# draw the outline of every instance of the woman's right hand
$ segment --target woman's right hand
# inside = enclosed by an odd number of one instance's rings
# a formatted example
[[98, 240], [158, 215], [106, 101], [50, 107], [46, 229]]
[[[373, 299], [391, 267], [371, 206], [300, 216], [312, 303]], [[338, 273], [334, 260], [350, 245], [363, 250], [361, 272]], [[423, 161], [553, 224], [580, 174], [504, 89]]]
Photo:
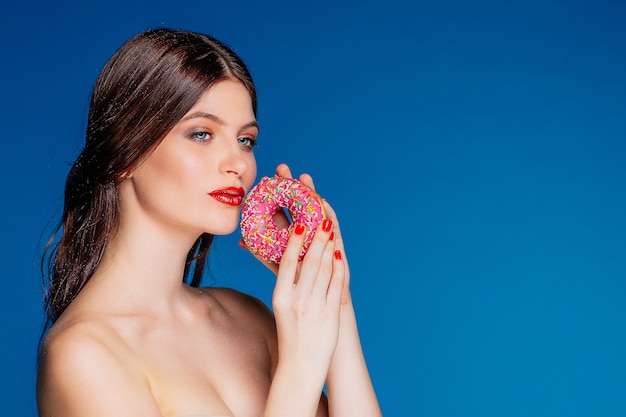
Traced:
[[283, 255], [277, 274], [277, 279], [272, 301], [277, 325], [279, 358], [277, 372], [286, 367], [301, 383], [298, 373], [304, 381], [314, 382], [319, 398], [338, 339], [341, 296], [343, 290], [345, 275], [345, 268], [341, 253], [336, 250], [335, 245], [332, 220], [327, 219], [317, 228], [312, 242], [303, 260], [299, 262], [298, 257], [304, 241], [305, 231], [303, 225], [296, 225]]

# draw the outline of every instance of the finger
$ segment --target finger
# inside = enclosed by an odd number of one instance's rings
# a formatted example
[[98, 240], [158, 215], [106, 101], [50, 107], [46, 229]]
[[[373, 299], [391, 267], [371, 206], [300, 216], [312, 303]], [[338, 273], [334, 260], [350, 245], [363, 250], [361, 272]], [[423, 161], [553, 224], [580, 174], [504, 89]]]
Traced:
[[[344, 247], [343, 240], [339, 223], [336, 213], [328, 202], [323, 198], [324, 210], [327, 218], [333, 222], [333, 231], [335, 235], [335, 242], [336, 248], [344, 252]], [[346, 255], [343, 252], [342, 255]]]
[[282, 163], [277, 166], [276, 170], [276, 174], [279, 176], [286, 178], [293, 178], [292, 175], [291, 171], [288, 165], [284, 163]]
[[275, 287], [275, 293], [281, 293], [291, 290], [298, 275], [298, 269], [299, 257], [307, 231], [304, 225], [296, 225], [296, 226], [290, 236], [286, 247], [284, 251], [278, 268], [277, 279]]
[[324, 248], [321, 260], [312, 290], [312, 294], [313, 294], [325, 299], [327, 294], [333, 273], [333, 269], [334, 267], [333, 262], [335, 250], [334, 240], [329, 238]]
[[[276, 170], [276, 174], [284, 178], [293, 178], [292, 173], [288, 165], [284, 163], [282, 163], [277, 166]], [[304, 173], [299, 176], [299, 181], [303, 183], [311, 188], [315, 190], [315, 186], [311, 175], [307, 173]]]
[[332, 222], [327, 219], [320, 224], [316, 230], [312, 241], [303, 260], [300, 274], [298, 278], [298, 286], [301, 291], [307, 294], [310, 294], [313, 288], [314, 284], [319, 272], [324, 253], [332, 232]]
[[310, 174], [306, 173], [304, 173], [300, 175], [299, 179], [301, 182], [314, 190], [315, 190], [315, 186], [312, 178]]
[[342, 252], [336, 248], [333, 253], [333, 269], [332, 276], [328, 285], [326, 297], [329, 304], [336, 306], [341, 304], [343, 295], [345, 294], [346, 266], [342, 258]]
[[347, 303], [350, 299], [350, 271], [341, 230], [337, 216], [334, 210], [328, 202], [324, 199], [324, 207], [327, 216], [334, 224], [333, 228], [335, 235], [335, 248], [340, 252], [341, 258], [340, 262], [343, 264], [344, 272], [343, 279], [343, 286], [342, 303]]

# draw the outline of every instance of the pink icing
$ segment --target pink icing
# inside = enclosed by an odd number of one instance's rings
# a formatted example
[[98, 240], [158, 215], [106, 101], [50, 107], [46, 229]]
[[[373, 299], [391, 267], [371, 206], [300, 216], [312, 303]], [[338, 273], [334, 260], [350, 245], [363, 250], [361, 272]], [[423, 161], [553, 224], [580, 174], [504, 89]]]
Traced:
[[[315, 231], [324, 218], [324, 210], [320, 197], [309, 187], [297, 180], [276, 176], [272, 177], [264, 177], [250, 191], [245, 198], [242, 209], [241, 231], [244, 242], [250, 251], [267, 261], [279, 263], [281, 259], [288, 240], [296, 224], [302, 224], [306, 227], [304, 244], [300, 256], [302, 260], [313, 238]], [[283, 208], [287, 209], [292, 219], [292, 223], [285, 229], [278, 229], [272, 217]]]

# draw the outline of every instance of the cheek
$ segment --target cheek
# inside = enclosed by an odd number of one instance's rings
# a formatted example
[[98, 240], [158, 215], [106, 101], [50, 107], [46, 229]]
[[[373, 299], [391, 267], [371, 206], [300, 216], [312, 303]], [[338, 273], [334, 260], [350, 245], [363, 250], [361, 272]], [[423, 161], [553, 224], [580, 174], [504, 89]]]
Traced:
[[202, 178], [202, 173], [203, 167], [207, 164], [200, 159], [200, 158], [189, 155], [173, 155], [164, 162], [164, 171], [170, 176], [172, 181], [180, 185], [195, 183], [195, 180]]
[[176, 195], [181, 191], [195, 183], [194, 179], [201, 177], [201, 170], [203, 165], [200, 159], [188, 153], [178, 152], [169, 148], [168, 152], [163, 152], [163, 148], [154, 152], [137, 171], [141, 183], [148, 186], [149, 189], [160, 194], [162, 199], [167, 195]]
[[252, 153], [250, 159], [248, 162], [248, 169], [242, 178], [244, 190], [248, 191], [253, 186], [256, 178], [257, 172], [257, 167], [255, 157]]
[[155, 172], [156, 175], [168, 176], [172, 181], [179, 182], [185, 182], [189, 177], [193, 177], [199, 175], [199, 170], [203, 167], [202, 159], [198, 153], [189, 150], [184, 141], [179, 141], [169, 140], [166, 138], [161, 149], [157, 149], [157, 153], [153, 154], [155, 157], [154, 169], [161, 172]]

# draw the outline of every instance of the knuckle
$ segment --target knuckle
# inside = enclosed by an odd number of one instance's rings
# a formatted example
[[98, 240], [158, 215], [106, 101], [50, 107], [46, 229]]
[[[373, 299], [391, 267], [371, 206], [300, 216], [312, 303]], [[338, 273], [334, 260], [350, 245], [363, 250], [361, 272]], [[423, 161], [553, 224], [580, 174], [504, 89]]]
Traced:
[[290, 303], [290, 298], [286, 296], [283, 294], [274, 294], [274, 295], [272, 299], [272, 303], [273, 307], [277, 310], [284, 310], [290, 306], [291, 302]]
[[319, 273], [319, 274], [323, 274], [324, 276], [328, 276], [332, 275], [333, 271], [333, 266], [326, 263], [324, 263], [320, 266]]
[[302, 300], [298, 300], [297, 302], [292, 305], [292, 313], [297, 316], [300, 317], [308, 315], [310, 312], [310, 307], [307, 303]]

